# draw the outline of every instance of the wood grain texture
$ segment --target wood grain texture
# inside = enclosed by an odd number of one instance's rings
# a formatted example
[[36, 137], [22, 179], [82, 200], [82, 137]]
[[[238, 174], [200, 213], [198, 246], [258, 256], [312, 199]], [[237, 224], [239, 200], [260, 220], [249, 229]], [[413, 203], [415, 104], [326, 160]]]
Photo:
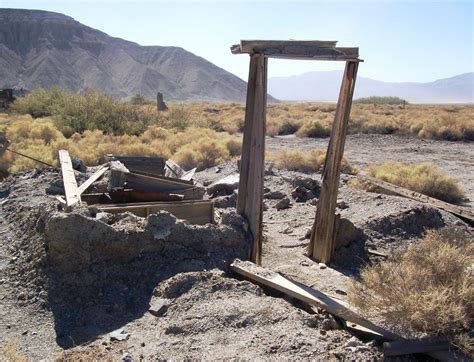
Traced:
[[320, 197], [318, 203], [315, 221], [313, 225], [310, 242], [308, 248], [308, 254], [313, 258], [318, 261], [326, 264], [330, 262], [334, 251], [335, 244], [336, 220], [335, 213], [342, 157], [343, 156], [348, 123], [357, 73], [358, 62], [347, 62], [340, 90], [339, 97], [329, 143], [327, 149], [326, 158], [323, 170], [323, 177]]
[[358, 178], [362, 180], [373, 184], [374, 185], [408, 198], [425, 203], [429, 204], [433, 206], [449, 212], [461, 217], [469, 220], [474, 222], [474, 210], [471, 208], [454, 205], [428, 196], [393, 184], [371, 177], [363, 175], [357, 175]]
[[78, 187], [79, 194], [83, 193], [96, 181], [109, 169], [108, 165], [102, 165], [101, 167], [82, 184]]
[[189, 201], [167, 202], [137, 203], [120, 204], [96, 205], [99, 210], [113, 214], [126, 212], [130, 212], [138, 216], [144, 217], [161, 210], [169, 212], [177, 217], [177, 218], [187, 220], [193, 224], [199, 224], [214, 223], [214, 207], [212, 201], [208, 200], [201, 200], [199, 201]]
[[67, 150], [60, 150], [58, 151], [61, 168], [62, 177], [65, 191], [66, 203], [67, 206], [71, 206], [81, 201], [80, 194], [75, 177], [74, 172], [72, 165], [71, 159]]
[[259, 264], [261, 263], [262, 231], [263, 199], [263, 186], [265, 142], [266, 99], [267, 85], [267, 67], [268, 61], [262, 54], [256, 54], [251, 56], [249, 84], [244, 129], [243, 151], [242, 151], [237, 210], [238, 213], [245, 215], [249, 223], [249, 227], [253, 237], [250, 259]]

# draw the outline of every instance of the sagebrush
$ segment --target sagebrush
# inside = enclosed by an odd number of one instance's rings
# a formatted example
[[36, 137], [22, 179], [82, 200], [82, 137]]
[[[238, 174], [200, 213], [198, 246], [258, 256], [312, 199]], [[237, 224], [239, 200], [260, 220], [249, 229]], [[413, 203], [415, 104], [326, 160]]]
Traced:
[[474, 284], [473, 280], [474, 246], [472, 233], [453, 229], [428, 232], [420, 243], [411, 247], [404, 253], [395, 255], [390, 259], [362, 270], [360, 283], [354, 281], [349, 291], [350, 302], [366, 315], [382, 317], [386, 323], [392, 326], [409, 338], [424, 336], [444, 336], [473, 356], [473, 340], [468, 335], [474, 326]]
[[[452, 203], [461, 203], [466, 197], [464, 192], [459, 185], [458, 179], [449, 175], [433, 163], [415, 163], [413, 164], [401, 162], [386, 162], [384, 163], [370, 166], [367, 170], [368, 175], [381, 180], [442, 200]], [[350, 184], [371, 191], [378, 191], [383, 192], [385, 191], [368, 183], [359, 182]]]

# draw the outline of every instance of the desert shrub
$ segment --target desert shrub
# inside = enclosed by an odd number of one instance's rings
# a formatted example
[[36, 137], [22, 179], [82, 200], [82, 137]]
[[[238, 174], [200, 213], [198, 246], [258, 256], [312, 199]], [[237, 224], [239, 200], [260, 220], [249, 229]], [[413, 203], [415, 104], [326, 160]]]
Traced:
[[405, 100], [398, 97], [388, 96], [381, 97], [379, 96], [373, 96], [369, 97], [361, 98], [354, 100], [354, 103], [371, 104], [388, 104], [392, 105], [403, 104], [407, 104], [409, 103]]
[[151, 102], [144, 97], [144, 96], [140, 94], [136, 94], [130, 99], [130, 103], [134, 105], [143, 105], [150, 104], [153, 102]]
[[315, 119], [304, 124], [298, 131], [296, 135], [300, 137], [308, 137], [317, 138], [326, 137], [330, 136], [331, 130], [331, 122]]
[[[266, 158], [274, 162], [274, 163], [277, 168], [308, 173], [321, 171], [324, 165], [326, 155], [326, 151], [319, 149], [315, 149], [306, 153], [296, 150], [289, 151], [285, 150], [279, 152], [273, 155], [270, 155]], [[341, 171], [345, 173], [352, 173], [352, 169], [345, 158], [342, 159]]]
[[474, 243], [472, 243], [472, 234], [451, 229], [443, 231], [429, 231], [420, 243], [411, 247], [404, 253], [388, 260], [362, 270], [360, 283], [354, 282], [349, 293], [351, 303], [367, 314], [372, 313], [382, 317], [389, 324], [403, 331], [407, 338], [426, 334], [430, 336], [446, 336], [473, 356], [472, 337], [469, 345], [467, 334], [473, 328], [474, 312], [474, 285], [472, 277], [472, 266], [474, 262]]
[[[30, 115], [10, 117], [10, 123], [3, 123], [0, 119], [0, 128], [6, 132], [6, 138], [12, 141], [11, 148], [48, 163], [58, 166], [57, 156], [59, 149], [67, 149], [72, 156], [81, 159], [88, 165], [95, 165], [105, 162], [107, 154], [151, 156], [159, 156], [173, 159], [179, 163], [183, 162], [183, 168], [189, 168], [197, 167], [201, 169], [211, 167], [240, 155], [241, 151], [241, 139], [225, 133], [218, 133], [209, 129], [190, 127], [183, 131], [162, 128], [157, 126], [150, 126], [140, 136], [132, 135], [117, 135], [107, 134], [100, 130], [87, 130], [82, 133], [74, 133], [68, 139], [59, 131], [51, 118], [33, 120]], [[31, 168], [44, 167], [33, 161], [6, 151], [0, 158], [0, 171], [3, 175]]]
[[98, 91], [89, 89], [79, 94], [66, 91], [56, 87], [49, 89], [37, 89], [25, 97], [17, 99], [10, 108], [13, 113], [28, 114], [35, 118], [47, 116], [52, 116], [57, 126], [67, 137], [76, 132], [82, 133], [87, 130], [98, 129], [106, 133], [117, 134], [140, 134], [150, 125], [159, 121], [157, 112], [151, 113], [149, 109], [118, 101]]
[[162, 122], [166, 128], [173, 128], [177, 129], [182, 130], [186, 129], [190, 124], [191, 112], [183, 105], [179, 105], [170, 108], [169, 112], [166, 112], [166, 116]]
[[427, 163], [411, 164], [399, 162], [388, 162], [371, 166], [368, 170], [369, 175], [376, 178], [435, 198], [454, 203], [460, 203], [465, 197], [464, 193], [459, 186], [457, 179], [448, 175], [435, 165], [431, 163]]

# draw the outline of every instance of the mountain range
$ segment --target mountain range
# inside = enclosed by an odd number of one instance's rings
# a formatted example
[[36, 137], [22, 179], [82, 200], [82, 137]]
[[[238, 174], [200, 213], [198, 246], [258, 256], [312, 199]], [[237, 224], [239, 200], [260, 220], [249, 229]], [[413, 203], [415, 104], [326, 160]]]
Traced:
[[[474, 102], [474, 72], [426, 83], [404, 82], [399, 83], [385, 82], [359, 76], [357, 77], [354, 98], [374, 96], [396, 96], [415, 103], [447, 103], [451, 102], [464, 103]], [[337, 101], [343, 71], [322, 71], [305, 73], [300, 75], [287, 77], [271, 77], [268, 82], [268, 91], [275, 97], [282, 100], [317, 101]]]
[[138, 93], [154, 100], [157, 92], [163, 92], [165, 100], [220, 101], [244, 101], [246, 92], [246, 84], [243, 80], [206, 60], [179, 47], [159, 46], [142, 46], [136, 43], [113, 37], [82, 24], [68, 16], [53, 12], [37, 10], [0, 9], [0, 87], [24, 87], [28, 89], [57, 85], [73, 91], [80, 91], [86, 88], [98, 89], [118, 98], [128, 98]]

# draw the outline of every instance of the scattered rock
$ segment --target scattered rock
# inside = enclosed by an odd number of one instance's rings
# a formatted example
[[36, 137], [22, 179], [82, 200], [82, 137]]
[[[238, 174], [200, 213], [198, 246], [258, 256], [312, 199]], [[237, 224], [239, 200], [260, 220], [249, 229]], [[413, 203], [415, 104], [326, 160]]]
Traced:
[[335, 290], [336, 294], [344, 295], [348, 295], [346, 294], [348, 293], [340, 289], [337, 289]]
[[278, 201], [274, 207], [278, 210], [281, 210], [289, 208], [290, 204], [290, 199], [288, 197], [284, 197], [284, 198]]
[[333, 316], [329, 314], [325, 320], [322, 323], [321, 327], [322, 329], [327, 331], [332, 330], [338, 330], [343, 328], [343, 327]]
[[312, 193], [309, 190], [302, 186], [297, 186], [296, 189], [295, 187], [291, 193], [291, 195], [295, 200], [297, 202], [304, 202], [308, 200], [308, 199], [312, 197]]
[[318, 199], [317, 198], [313, 198], [310, 202], [310, 205], [317, 206], [318, 202]]
[[326, 269], [327, 267], [327, 265], [323, 263], [320, 263], [319, 265], [319, 269]]
[[167, 299], [156, 297], [154, 297], [150, 302], [150, 307], [148, 311], [153, 315], [157, 317], [159, 317], [165, 314], [167, 310], [169, 305], [169, 301]]
[[215, 206], [216, 207], [225, 208], [230, 207], [234, 207], [236, 206], [237, 198], [237, 193], [234, 191], [231, 195], [214, 197], [213, 202]]
[[265, 199], [272, 199], [279, 200], [284, 198], [285, 196], [286, 198], [286, 194], [280, 191], [269, 191], [265, 193], [264, 196]]
[[226, 195], [230, 195], [238, 188], [240, 175], [237, 173], [233, 173], [213, 183], [207, 187], [207, 193], [212, 197], [214, 197]]
[[132, 362], [134, 361], [132, 356], [127, 352], [126, 352], [124, 353], [123, 353], [122, 357], [122, 361], [127, 362]]
[[335, 249], [339, 248], [343, 246], [346, 246], [353, 242], [364, 239], [365, 235], [363, 231], [355, 226], [350, 220], [341, 217], [337, 223], [337, 228], [335, 242]]
[[82, 160], [73, 158], [71, 158], [72, 165], [73, 169], [82, 172], [87, 172], [87, 167]]
[[338, 200], [336, 206], [340, 209], [342, 210], [345, 209], [349, 208], [348, 204], [344, 201], [342, 200]]
[[320, 182], [310, 177], [300, 176], [298, 176], [291, 180], [292, 187], [299, 187], [297, 186], [303, 187], [312, 192], [315, 196], [319, 196], [320, 188]]
[[128, 339], [129, 338], [129, 334], [124, 332], [124, 330], [122, 329], [118, 329], [110, 333], [109, 334], [110, 340], [113, 341], [123, 341]]

